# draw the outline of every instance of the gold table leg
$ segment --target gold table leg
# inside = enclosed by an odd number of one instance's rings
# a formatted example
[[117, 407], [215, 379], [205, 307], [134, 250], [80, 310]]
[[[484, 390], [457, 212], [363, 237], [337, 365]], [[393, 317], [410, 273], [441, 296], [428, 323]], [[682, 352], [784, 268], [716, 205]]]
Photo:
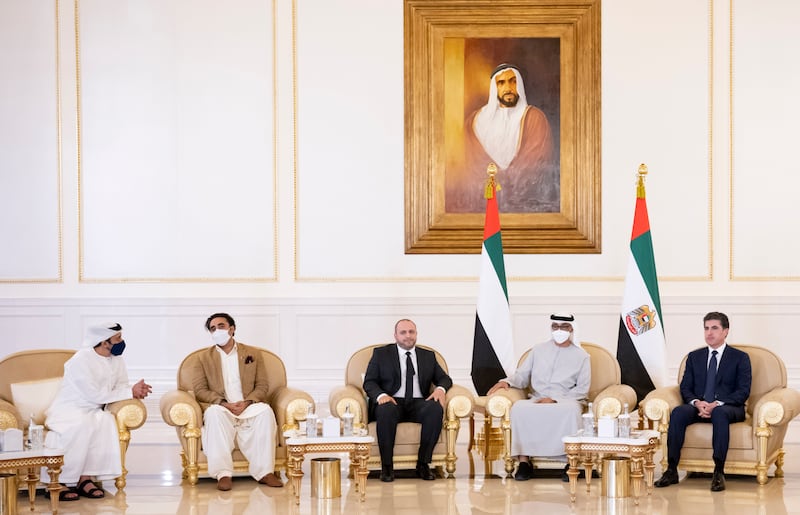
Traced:
[[354, 452], [356, 461], [358, 465], [356, 471], [356, 487], [360, 497], [361, 502], [365, 502], [366, 488], [366, 481], [369, 472], [367, 466], [371, 444], [357, 444]]
[[[59, 495], [62, 488], [58, 480], [62, 470], [63, 460], [63, 456], [61, 461], [56, 463], [50, 464], [47, 468], [50, 481], [48, 484], [47, 488], [50, 494], [51, 510], [54, 515], [58, 514], [59, 500]], [[33, 499], [32, 501], [31, 510], [33, 510]]]
[[302, 464], [304, 460], [305, 448], [304, 446], [289, 446], [289, 465], [287, 469], [287, 474], [290, 478], [296, 505], [300, 505], [300, 492], [301, 482], [303, 475], [302, 468]]
[[586, 490], [587, 494], [590, 493], [593, 465], [593, 454], [587, 451], [584, 455], [584, 459], [582, 463], [584, 469], [586, 485]]
[[644, 474], [645, 483], [648, 496], [652, 494], [654, 485], [654, 472], [655, 466], [653, 458], [655, 451], [655, 446], [651, 446], [653, 447], [648, 447], [645, 451]]
[[568, 454], [567, 457], [569, 464], [569, 468], [567, 472], [569, 479], [569, 486], [571, 504], [576, 502], [577, 481], [579, 474], [578, 466], [579, 456], [578, 454]]
[[643, 471], [644, 453], [642, 448], [631, 448], [631, 476], [633, 491], [634, 503], [638, 506], [641, 494], [643, 479], [644, 476]]
[[39, 480], [38, 467], [28, 467], [26, 477], [25, 479], [27, 483], [29, 496], [30, 508], [31, 511], [34, 511], [35, 504], [36, 486]]

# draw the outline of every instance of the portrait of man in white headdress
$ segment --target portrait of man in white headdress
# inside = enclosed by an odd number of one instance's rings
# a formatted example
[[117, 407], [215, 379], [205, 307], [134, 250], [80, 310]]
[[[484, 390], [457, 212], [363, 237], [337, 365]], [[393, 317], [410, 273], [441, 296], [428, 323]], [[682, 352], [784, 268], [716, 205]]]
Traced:
[[[560, 212], [560, 192], [558, 119], [554, 130], [545, 110], [531, 104], [532, 100], [550, 104], [550, 112], [558, 112], [557, 86], [558, 82], [558, 49], [550, 50], [549, 59], [532, 59], [529, 47], [526, 52], [525, 41], [511, 48], [506, 39], [495, 44], [483, 42], [477, 44], [492, 47], [491, 51], [470, 60], [470, 41], [466, 46], [464, 58], [465, 87], [464, 104], [469, 104], [468, 76], [485, 67], [491, 57], [506, 54], [524, 63], [501, 62], [479, 80], [483, 90], [482, 106], [468, 110], [464, 120], [461, 139], [449, 149], [449, 159], [445, 179], [445, 208], [446, 212], [479, 213], [486, 209], [482, 186], [486, 179], [486, 167], [493, 162], [498, 168], [497, 178], [503, 189], [497, 200], [501, 211], [511, 213]], [[527, 46], [539, 48], [548, 38], [528, 38]], [[481, 64], [470, 68], [470, 61]], [[528, 85], [539, 86], [531, 88], [532, 94], [528, 92]], [[445, 141], [457, 141], [453, 136]]]

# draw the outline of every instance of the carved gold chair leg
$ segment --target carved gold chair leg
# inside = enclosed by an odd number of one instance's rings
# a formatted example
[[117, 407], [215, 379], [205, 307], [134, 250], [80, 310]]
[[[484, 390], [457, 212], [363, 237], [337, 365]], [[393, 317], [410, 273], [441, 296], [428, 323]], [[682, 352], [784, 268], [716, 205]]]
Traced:
[[468, 446], [467, 451], [468, 453], [472, 451], [474, 442], [475, 434], [475, 419], [474, 414], [470, 414], [469, 421], [469, 430], [470, 428]]
[[781, 448], [778, 452], [775, 463], [775, 470], [774, 477], [784, 477], [784, 473], [783, 468], [785, 451]]
[[447, 453], [445, 458], [447, 477], [454, 477], [456, 459], [455, 448], [457, 436], [460, 426], [460, 419], [451, 416], [446, 422], [446, 427], [447, 431], [446, 440]]
[[118, 491], [123, 491], [126, 485], [126, 478], [128, 471], [126, 468], [126, 454], [130, 440], [130, 432], [126, 428], [118, 429], [120, 445], [121, 465], [121, 475], [115, 479], [115, 485]]
[[510, 418], [507, 412], [501, 421], [501, 428], [503, 436], [503, 458], [505, 466], [505, 471], [508, 477], [512, 477], [514, 469], [514, 460], [511, 454], [511, 433]]
[[188, 428], [183, 432], [187, 440], [187, 450], [184, 474], [189, 481], [190, 485], [194, 486], [198, 483], [199, 468], [198, 464], [200, 431], [197, 429]]

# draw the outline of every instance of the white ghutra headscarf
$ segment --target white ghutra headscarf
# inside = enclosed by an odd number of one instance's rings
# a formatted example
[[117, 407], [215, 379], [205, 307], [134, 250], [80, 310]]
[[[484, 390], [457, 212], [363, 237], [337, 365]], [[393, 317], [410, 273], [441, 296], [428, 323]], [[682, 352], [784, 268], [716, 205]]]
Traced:
[[[510, 65], [500, 65], [493, 74], [490, 80], [489, 96], [487, 104], [482, 108], [475, 118], [474, 129], [477, 138], [487, 153], [501, 170], [507, 168], [517, 153], [520, 139], [521, 122], [528, 106], [523, 81], [519, 70]], [[498, 99], [498, 93], [495, 79], [497, 75], [510, 69], [514, 71], [519, 98], [516, 105], [510, 108], [501, 105]]]

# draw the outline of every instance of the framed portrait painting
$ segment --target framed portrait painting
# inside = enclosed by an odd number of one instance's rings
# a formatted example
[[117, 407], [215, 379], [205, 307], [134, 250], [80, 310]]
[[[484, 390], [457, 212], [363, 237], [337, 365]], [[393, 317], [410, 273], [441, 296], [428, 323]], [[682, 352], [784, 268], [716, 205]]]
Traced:
[[495, 167], [504, 246], [506, 253], [600, 253], [600, 0], [405, 0], [405, 183], [406, 253], [480, 253], [482, 238], [488, 165]]

